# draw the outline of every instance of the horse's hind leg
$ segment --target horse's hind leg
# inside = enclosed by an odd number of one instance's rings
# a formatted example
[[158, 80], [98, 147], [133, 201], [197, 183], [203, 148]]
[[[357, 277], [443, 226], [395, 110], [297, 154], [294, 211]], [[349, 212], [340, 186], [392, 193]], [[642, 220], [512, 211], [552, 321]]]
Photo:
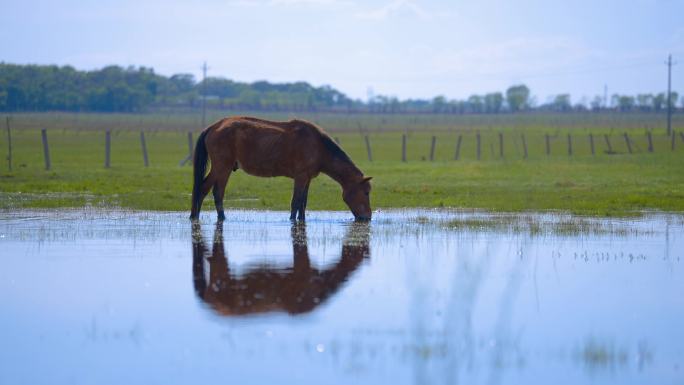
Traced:
[[213, 193], [214, 201], [216, 208], [218, 219], [219, 221], [223, 221], [225, 217], [223, 205], [224, 194], [231, 172], [231, 168], [225, 168], [218, 171], [214, 182], [213, 189]]
[[299, 220], [305, 220], [304, 209], [303, 205], [305, 205], [309, 182], [310, 182], [310, 178], [295, 178], [294, 185], [294, 189], [292, 198], [291, 203], [291, 213], [290, 220], [294, 221], [297, 217], [297, 213], [299, 212]]

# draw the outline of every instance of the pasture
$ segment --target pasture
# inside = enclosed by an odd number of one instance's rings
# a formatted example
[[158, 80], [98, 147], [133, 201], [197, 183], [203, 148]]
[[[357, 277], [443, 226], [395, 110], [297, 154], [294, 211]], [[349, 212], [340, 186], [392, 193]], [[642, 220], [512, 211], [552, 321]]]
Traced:
[[[632, 215], [644, 210], [684, 211], [684, 142], [682, 117], [676, 115], [674, 139], [665, 135], [661, 116], [649, 114], [588, 114], [479, 115], [366, 115], [306, 114], [297, 116], [318, 123], [336, 139], [366, 175], [373, 176], [374, 189], [371, 197], [374, 208], [411, 207], [446, 207], [503, 211], [559, 210], [592, 215]], [[178, 165], [188, 154], [188, 131], [197, 137], [201, 125], [196, 114], [16, 114], [10, 119], [13, 169], [9, 172], [7, 163], [0, 166], [1, 208], [94, 206], [157, 210], [188, 210], [190, 201], [191, 167]], [[257, 179], [239, 171], [231, 176], [224, 204], [228, 208], [288, 209], [293, 182], [285, 178]], [[345, 210], [338, 184], [323, 175], [313, 180], [308, 206], [310, 210]], [[50, 171], [46, 169], [40, 129], [45, 129], [49, 149]], [[109, 129], [111, 137], [110, 167], [105, 169], [105, 133]], [[8, 157], [8, 137], [4, 132], [0, 146], [0, 158]], [[150, 167], [144, 167], [140, 135], [143, 131]], [[292, 114], [259, 114], [264, 118], [287, 119]], [[219, 115], [213, 112], [206, 121], [218, 119]], [[212, 204], [207, 202], [203, 210], [212, 210]]]

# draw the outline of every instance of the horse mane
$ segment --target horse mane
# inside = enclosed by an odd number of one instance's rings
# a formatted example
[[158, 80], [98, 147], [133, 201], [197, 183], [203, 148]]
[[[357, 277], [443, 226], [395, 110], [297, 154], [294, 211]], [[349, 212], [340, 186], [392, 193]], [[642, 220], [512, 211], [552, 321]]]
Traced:
[[348, 163], [354, 164], [350, 157], [344, 151], [324, 130], [313, 123], [309, 122], [305, 120], [297, 119], [291, 119], [288, 123], [294, 126], [300, 126], [302, 125], [310, 127], [318, 133], [324, 146], [327, 150], [333, 157]]
[[330, 136], [323, 132], [319, 132], [321, 133], [321, 139], [326, 149], [330, 152], [332, 156], [346, 162], [353, 164], [352, 160], [344, 151]]

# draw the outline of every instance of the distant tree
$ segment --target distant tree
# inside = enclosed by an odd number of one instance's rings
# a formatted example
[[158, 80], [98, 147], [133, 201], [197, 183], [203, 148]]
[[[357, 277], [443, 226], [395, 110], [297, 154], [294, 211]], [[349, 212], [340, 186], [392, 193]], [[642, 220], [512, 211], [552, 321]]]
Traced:
[[557, 111], [562, 111], [564, 112], [569, 111], [572, 109], [570, 96], [569, 94], [558, 94], [554, 99], [552, 105], [553, 103], [553, 109]]
[[[677, 99], [678, 101], [679, 96], [677, 92], [676, 91], [672, 91], [671, 94], [671, 105], [674, 111], [675, 108], [676, 110]], [[667, 105], [667, 101], [665, 104]]]
[[509, 107], [512, 112], [515, 112], [523, 110], [527, 108], [529, 103], [530, 91], [528, 87], [524, 85], [517, 85], [508, 88], [506, 92], [506, 99]]
[[[584, 100], [572, 107], [569, 94], [562, 94], [549, 99], [547, 103], [537, 107], [536, 100], [525, 85], [515, 85], [507, 89], [505, 93], [493, 92], [482, 95], [472, 95], [464, 100], [449, 100], [445, 95], [429, 99], [414, 99], [400, 100], [395, 97], [378, 95], [367, 103], [352, 99], [328, 85], [314, 86], [306, 82], [274, 83], [259, 81], [251, 83], [239, 82], [219, 77], [210, 77], [198, 83], [192, 74], [175, 74], [169, 77], [158, 75], [151, 68], [110, 66], [90, 71], [80, 71], [70, 66], [18, 65], [0, 62], [0, 111], [40, 111], [53, 110], [78, 111], [133, 112], [156, 106], [197, 106], [197, 101], [202, 92], [207, 92], [209, 108], [219, 106], [224, 108], [278, 111], [359, 111], [393, 113], [402, 112], [425, 113], [499, 113], [504, 107], [514, 112], [528, 109], [535, 110], [584, 110], [588, 104], [596, 111], [606, 106], [598, 96], [590, 103]], [[661, 111], [667, 107], [667, 97], [663, 92], [656, 95], [642, 94], [635, 96], [613, 95], [613, 105], [620, 110]], [[679, 94], [673, 91], [672, 104], [677, 107], [680, 100]]]
[[194, 75], [190, 74], [173, 74], [169, 79], [170, 83], [175, 87], [175, 91], [181, 93], [187, 92], [192, 90], [195, 84]]
[[613, 94], [611, 97], [610, 107], [619, 109], [619, 103], [620, 95], [618, 94]]
[[467, 103], [467, 108], [469, 112], [478, 113], [482, 113], [484, 110], [484, 102], [482, 97], [478, 95], [472, 95], [468, 98]]
[[635, 102], [635, 98], [631, 96], [625, 95], [618, 95], [617, 102], [618, 109], [623, 112], [630, 111], [634, 108]]
[[584, 112], [588, 110], [587, 105], [583, 103], [576, 103], [573, 107], [572, 105], [572, 110], [579, 112]]
[[494, 93], [489, 93], [484, 96], [484, 101], [485, 111], [488, 113], [500, 113], [503, 103], [503, 95], [499, 92]]
[[443, 113], [447, 111], [448, 107], [447, 99], [443, 96], [438, 96], [434, 98], [433, 97], [432, 104], [433, 112], [438, 113]]
[[651, 94], [638, 94], [636, 97], [636, 104], [641, 111], [648, 111], [652, 109], [653, 107], [653, 102], [654, 96]]

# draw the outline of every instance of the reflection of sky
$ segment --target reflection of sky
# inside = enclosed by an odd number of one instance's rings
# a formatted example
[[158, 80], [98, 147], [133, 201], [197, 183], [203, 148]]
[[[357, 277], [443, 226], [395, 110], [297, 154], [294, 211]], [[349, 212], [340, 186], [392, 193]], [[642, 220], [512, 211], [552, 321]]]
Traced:
[[[191, 229], [183, 214], [114, 214], [90, 217], [78, 223], [79, 213], [32, 220], [13, 219], [8, 213], [0, 223], [0, 342], [0, 383], [195, 383], [221, 380], [242, 383], [462, 383], [674, 383], [681, 378], [684, 302], [681, 257], [684, 244], [682, 217], [650, 217], [622, 225], [642, 231], [571, 236], [476, 230], [444, 230], [432, 224], [403, 218], [430, 217], [430, 212], [381, 212], [371, 225], [370, 256], [339, 291], [312, 312], [294, 317], [276, 314], [239, 318], [222, 318], [200, 302], [193, 292]], [[235, 212], [224, 226], [224, 248], [231, 267], [244, 272], [263, 261], [286, 267], [293, 252], [286, 213]], [[328, 266], [338, 260], [349, 222], [346, 214], [312, 213], [307, 225], [308, 249], [313, 265]], [[215, 226], [206, 219], [201, 231], [210, 246]], [[144, 236], [136, 237], [134, 228], [141, 227]]]

